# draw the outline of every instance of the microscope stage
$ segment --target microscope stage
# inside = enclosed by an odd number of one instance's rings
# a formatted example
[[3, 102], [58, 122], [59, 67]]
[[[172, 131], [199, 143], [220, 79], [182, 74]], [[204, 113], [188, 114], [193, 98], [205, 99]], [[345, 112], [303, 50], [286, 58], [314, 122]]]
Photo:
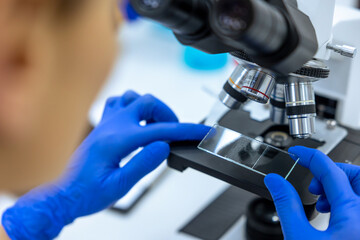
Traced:
[[[168, 165], [176, 170], [183, 171], [189, 167], [222, 180], [230, 184], [256, 194], [267, 199], [272, 199], [264, 183], [264, 176], [263, 176], [232, 162], [198, 149], [197, 147], [198, 143], [188, 143], [178, 143], [172, 144], [170, 157], [168, 159]], [[279, 132], [283, 131], [285, 135], [287, 127], [274, 125], [270, 120], [261, 122], [251, 119], [250, 114], [242, 110], [237, 111], [230, 111], [224, 115], [218, 123], [219, 125], [253, 138], [260, 137], [266, 140], [267, 136], [273, 132]], [[287, 151], [289, 147], [299, 145], [318, 149], [327, 154], [331, 153], [347, 136], [347, 130], [341, 127], [336, 127], [330, 130], [324, 121], [317, 120], [318, 133], [309, 139], [287, 139], [286, 145], [283, 149]], [[304, 205], [312, 205], [317, 202], [317, 197], [309, 193], [308, 188], [313, 176], [309, 170], [297, 164], [288, 179], [294, 186], [300, 195]], [[341, 162], [355, 159], [349, 159], [335, 158], [334, 161]]]

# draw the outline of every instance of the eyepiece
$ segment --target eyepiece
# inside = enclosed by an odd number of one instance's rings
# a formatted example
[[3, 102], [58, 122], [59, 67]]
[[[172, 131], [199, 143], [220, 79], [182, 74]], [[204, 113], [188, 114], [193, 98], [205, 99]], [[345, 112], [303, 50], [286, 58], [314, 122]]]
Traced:
[[251, 24], [253, 18], [252, 11], [252, 4], [250, 4], [250, 1], [219, 1], [215, 8], [217, 21], [220, 28], [224, 31], [228, 32], [229, 35], [243, 33]]
[[154, 20], [167, 27], [173, 30], [177, 34], [187, 35], [191, 35], [196, 33], [200, 31], [208, 25], [208, 10], [206, 5], [204, 1], [198, 0], [185, 0], [187, 1], [179, 0], [130, 0], [131, 4], [138, 14], [147, 18]]
[[276, 52], [285, 44], [288, 34], [288, 26], [287, 21], [282, 12], [273, 6], [262, 0], [222, 0], [214, 2], [213, 14], [211, 18], [212, 27], [217, 34], [227, 40], [228, 43], [234, 47], [240, 49], [246, 49], [248, 53], [258, 55], [264, 55]]
[[140, 1], [140, 2], [144, 8], [148, 8], [150, 10], [159, 8], [161, 3], [165, 2], [164, 1], [158, 0], [144, 0]]

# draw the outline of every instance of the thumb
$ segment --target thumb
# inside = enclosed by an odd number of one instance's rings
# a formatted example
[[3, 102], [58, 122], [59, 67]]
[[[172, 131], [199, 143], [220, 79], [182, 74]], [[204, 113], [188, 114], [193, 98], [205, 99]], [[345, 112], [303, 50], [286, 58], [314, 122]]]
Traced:
[[168, 144], [164, 142], [154, 142], [147, 146], [127, 163], [123, 168], [117, 170], [114, 174], [114, 178], [117, 184], [121, 188], [118, 188], [120, 195], [124, 195], [140, 180], [148, 174], [157, 168], [168, 156], [170, 152], [170, 148]]
[[308, 221], [303, 208], [302, 203], [298, 194], [294, 188], [290, 183], [280, 176], [276, 174], [270, 174], [265, 177], [265, 184], [270, 192], [272, 196], [276, 209], [280, 219], [281, 224], [285, 239], [294, 239], [295, 236], [300, 237], [302, 232], [308, 232], [304, 229], [311, 227], [310, 223]]

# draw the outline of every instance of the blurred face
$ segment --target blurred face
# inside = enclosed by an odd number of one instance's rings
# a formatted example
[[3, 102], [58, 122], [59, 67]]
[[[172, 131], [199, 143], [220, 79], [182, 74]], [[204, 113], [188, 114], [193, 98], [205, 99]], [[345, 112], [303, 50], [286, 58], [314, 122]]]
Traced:
[[121, 21], [118, 9], [118, 0], [60, 0], [56, 1], [38, 0], [2, 0], [0, 7], [0, 30], [7, 33], [0, 37], [0, 81], [0, 189], [8, 189], [20, 192], [55, 177], [60, 174], [73, 150], [85, 133], [87, 125], [87, 116], [88, 110], [111, 69], [113, 60], [117, 52], [117, 31]]

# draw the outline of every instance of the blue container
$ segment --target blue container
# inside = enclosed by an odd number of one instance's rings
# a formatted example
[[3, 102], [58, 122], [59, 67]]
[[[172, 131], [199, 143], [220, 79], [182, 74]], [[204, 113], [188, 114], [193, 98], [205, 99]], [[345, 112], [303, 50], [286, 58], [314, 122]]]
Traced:
[[185, 63], [190, 67], [194, 69], [207, 71], [210, 70], [217, 70], [222, 68], [225, 67], [228, 62], [229, 59], [227, 54], [218, 54], [214, 55], [205, 53], [201, 51], [191, 47], [185, 47], [184, 56]]

